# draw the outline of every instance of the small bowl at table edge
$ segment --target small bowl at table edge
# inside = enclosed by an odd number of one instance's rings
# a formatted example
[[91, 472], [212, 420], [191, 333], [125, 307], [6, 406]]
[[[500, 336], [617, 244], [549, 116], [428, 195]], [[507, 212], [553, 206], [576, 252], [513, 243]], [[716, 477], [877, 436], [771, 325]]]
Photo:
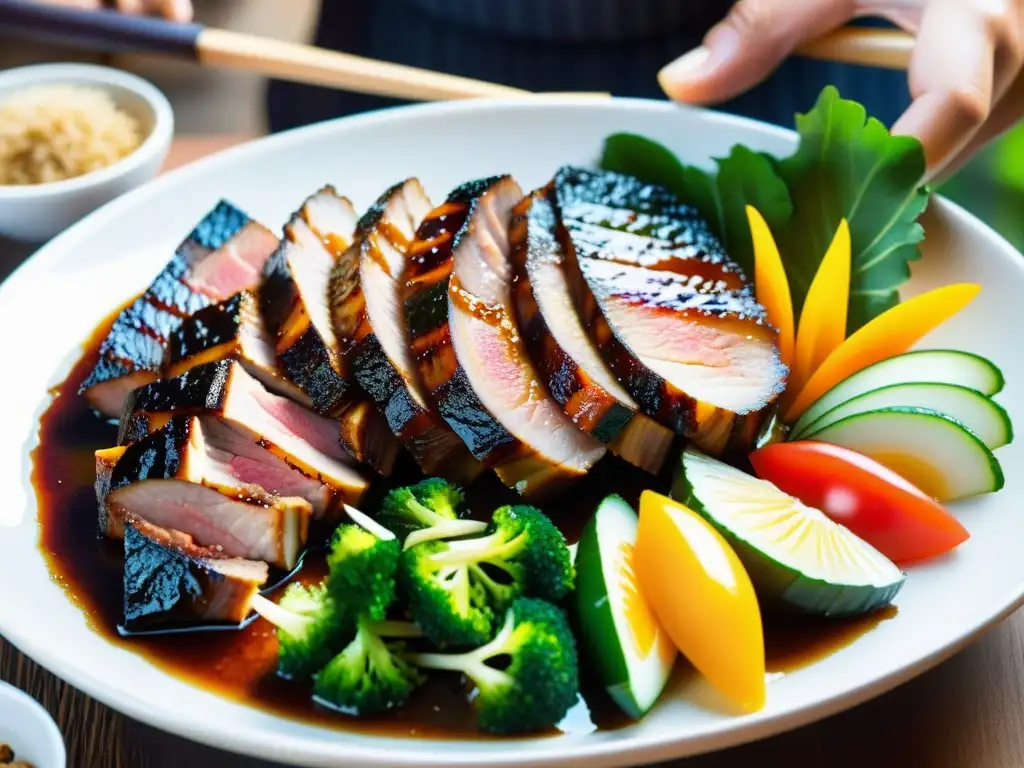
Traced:
[[31, 243], [45, 242], [104, 204], [154, 178], [159, 172], [169, 151], [174, 131], [173, 110], [166, 96], [155, 86], [141, 77], [114, 68], [85, 64], [59, 63], [22, 66], [0, 71], [0, 102], [23, 89], [45, 85], [89, 86], [105, 90], [119, 106], [138, 120], [146, 132], [144, 140], [133, 152], [111, 165], [74, 178], [53, 182], [29, 185], [0, 185], [0, 235]]

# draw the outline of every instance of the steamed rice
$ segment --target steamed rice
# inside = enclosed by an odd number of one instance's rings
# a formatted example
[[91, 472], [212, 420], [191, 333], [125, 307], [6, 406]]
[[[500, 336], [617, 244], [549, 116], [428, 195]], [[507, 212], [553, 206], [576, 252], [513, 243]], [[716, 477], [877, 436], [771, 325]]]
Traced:
[[0, 102], [0, 185], [39, 184], [73, 178], [111, 165], [134, 151], [142, 142], [142, 129], [133, 117], [117, 107], [108, 94], [100, 89], [67, 85], [49, 85], [29, 88], [18, 92]]

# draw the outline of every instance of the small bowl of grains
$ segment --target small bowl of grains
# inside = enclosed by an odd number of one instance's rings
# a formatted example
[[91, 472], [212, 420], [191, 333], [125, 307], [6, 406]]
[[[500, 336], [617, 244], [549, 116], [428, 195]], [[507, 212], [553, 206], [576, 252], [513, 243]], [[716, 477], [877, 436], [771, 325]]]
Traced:
[[173, 136], [173, 112], [167, 99], [155, 86], [132, 74], [108, 67], [74, 64], [43, 64], [0, 71], [0, 235], [30, 242], [44, 242], [104, 204], [154, 177], [164, 162]]
[[21, 690], [4, 682], [0, 682], [0, 768], [66, 768], [66, 750], [60, 730], [45, 708], [36, 700]]

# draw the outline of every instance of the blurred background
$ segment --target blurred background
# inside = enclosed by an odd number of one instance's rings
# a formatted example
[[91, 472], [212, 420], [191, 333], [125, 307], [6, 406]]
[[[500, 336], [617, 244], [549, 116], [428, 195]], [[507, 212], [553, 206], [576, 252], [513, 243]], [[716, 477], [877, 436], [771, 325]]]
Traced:
[[[638, 59], [637, 47], [606, 41], [578, 45], [566, 56], [564, 44], [539, 43], [528, 46], [472, 29], [461, 30], [442, 17], [431, 17], [406, 0], [324, 0], [256, 0], [196, 0], [197, 20], [205, 24], [297, 42], [310, 42], [376, 57], [541, 90], [564, 90], [562, 83], [586, 83], [588, 88], [640, 96], [662, 97], [654, 76], [661, 65], [696, 42], [700, 36], [666, 38], [642, 45]], [[14, 40], [0, 40], [0, 68], [45, 61], [85, 61], [117, 66], [148, 78], [166, 92], [175, 109], [178, 136], [235, 137], [242, 139], [319, 120], [388, 105], [395, 102], [303, 86], [275, 83], [244, 73], [210, 69], [156, 57], [88, 53]], [[854, 68], [830, 71], [793, 59], [763, 88], [721, 108], [792, 127], [794, 112], [808, 109], [821, 85], [835, 81], [843, 95], [864, 102], [871, 113], [888, 123], [898, 114], [905, 99], [905, 74]], [[986, 221], [1024, 251], [1024, 126], [1019, 127], [982, 153], [939, 190]]]

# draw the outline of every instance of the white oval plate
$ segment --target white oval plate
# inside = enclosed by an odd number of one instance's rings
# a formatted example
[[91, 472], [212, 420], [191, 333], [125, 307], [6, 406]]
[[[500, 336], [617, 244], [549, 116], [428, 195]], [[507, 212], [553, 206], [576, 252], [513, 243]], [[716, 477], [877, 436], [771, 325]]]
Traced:
[[[0, 387], [0, 485], [9, 495], [0, 508], [0, 632], [37, 661], [85, 692], [140, 721], [225, 749], [308, 766], [373, 765], [617, 765], [647, 763], [725, 747], [779, 732], [840, 711], [904, 682], [948, 656], [1020, 605], [1024, 591], [1022, 492], [1013, 470], [1003, 491], [954, 507], [973, 535], [954, 556], [913, 570], [897, 601], [899, 615], [820, 663], [771, 681], [766, 708], [749, 716], [726, 715], [698, 704], [705, 693], [698, 682], [666, 700], [642, 722], [617, 731], [510, 741], [447, 741], [372, 737], [283, 719], [187, 685], [93, 633], [50, 575], [38, 549], [35, 496], [29, 481], [31, 448], [37, 443], [37, 419], [48, 403], [47, 389], [61, 380], [75, 360], [83, 337], [116, 306], [148, 283], [177, 243], [216, 200], [227, 197], [267, 224], [278, 228], [306, 195], [328, 181], [362, 207], [395, 181], [415, 174], [437, 201], [453, 186], [472, 177], [512, 171], [525, 189], [543, 184], [562, 162], [594, 163], [606, 134], [623, 130], [643, 133], [663, 142], [689, 161], [704, 164], [739, 142], [773, 153], [789, 153], [794, 135], [754, 122], [652, 102], [629, 100], [590, 102], [549, 100], [425, 105], [350, 118], [260, 140], [170, 174], [104, 207], [41, 250], [0, 288], [0, 324], [9, 371]], [[989, 357], [1006, 372], [1007, 386], [999, 398], [1017, 422], [1024, 417], [1024, 358], [1016, 350], [1024, 318], [1024, 267], [1015, 249], [961, 209], [937, 199], [928, 213], [926, 253], [903, 296], [955, 281], [978, 281], [985, 287], [981, 297], [922, 344], [961, 347]], [[998, 452], [1005, 468], [1021, 465], [1020, 441]]]

